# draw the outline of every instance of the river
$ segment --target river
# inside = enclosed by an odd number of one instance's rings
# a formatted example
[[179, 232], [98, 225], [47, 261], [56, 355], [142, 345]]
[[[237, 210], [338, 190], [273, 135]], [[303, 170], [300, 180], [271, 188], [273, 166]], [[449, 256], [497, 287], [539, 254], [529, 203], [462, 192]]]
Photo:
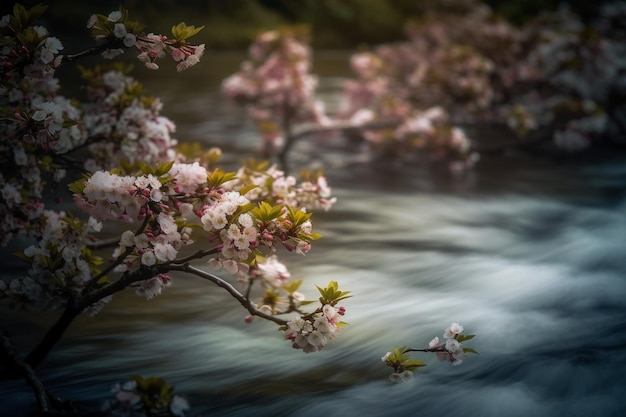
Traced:
[[[417, 167], [374, 164], [360, 161], [350, 144], [329, 140], [299, 143], [294, 149], [294, 161], [307, 161], [323, 166], [339, 202], [330, 212], [314, 214], [314, 226], [324, 236], [305, 257], [284, 256], [294, 278], [304, 279], [303, 292], [313, 299], [316, 287], [333, 279], [355, 296], [345, 301], [347, 328], [321, 352], [306, 354], [290, 348], [272, 323], [256, 320], [247, 325], [240, 305], [218, 288], [198, 279], [174, 276], [174, 285], [152, 301], [144, 301], [130, 292], [118, 295], [96, 318], [79, 318], [39, 370], [40, 376], [54, 394], [74, 400], [78, 405], [92, 410], [111, 397], [110, 386], [132, 374], [163, 377], [189, 399], [193, 416], [408, 416], [450, 414], [466, 417], [511, 416], [555, 417], [621, 416], [626, 408], [626, 380], [623, 376], [626, 347], [626, 156], [608, 153], [562, 158], [520, 155], [483, 158], [472, 172], [456, 177]], [[180, 77], [153, 73], [146, 83], [148, 91], [164, 99], [164, 113], [178, 124], [177, 138], [197, 140], [223, 147], [227, 166], [253, 155], [258, 142], [243, 112], [232, 108], [217, 92], [219, 79], [237, 69], [238, 54], [206, 55], [204, 68], [195, 68]], [[391, 384], [380, 356], [395, 346], [424, 347], [452, 322], [459, 322], [477, 338], [465, 343], [479, 352], [457, 367], [438, 362], [432, 354], [413, 355], [427, 363], [408, 384]], [[35, 340], [52, 318], [8, 312], [3, 302], [3, 326], [9, 330], [19, 348]], [[18, 380], [0, 382], [0, 416], [20, 416], [32, 411], [34, 399], [28, 388]], [[333, 87], [347, 72], [346, 58], [341, 54], [326, 54], [317, 61], [326, 100], [334, 100]]]

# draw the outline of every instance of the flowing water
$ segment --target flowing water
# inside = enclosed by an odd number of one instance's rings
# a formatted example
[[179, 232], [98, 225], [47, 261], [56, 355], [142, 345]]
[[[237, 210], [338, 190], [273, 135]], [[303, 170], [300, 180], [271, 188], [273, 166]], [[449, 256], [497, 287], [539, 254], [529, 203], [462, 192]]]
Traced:
[[[92, 409], [110, 397], [109, 387], [132, 374], [163, 377], [191, 400], [193, 416], [411, 416], [441, 414], [471, 416], [620, 416], [626, 409], [624, 366], [626, 360], [626, 159], [623, 154], [560, 159], [518, 156], [485, 158], [472, 173], [454, 177], [411, 166], [402, 167], [360, 162], [351, 144], [329, 139], [321, 142], [303, 142], [294, 148], [294, 160], [323, 164], [338, 201], [331, 212], [314, 214], [314, 225], [324, 236], [306, 257], [284, 256], [294, 277], [304, 279], [303, 292], [315, 298], [315, 286], [334, 280], [355, 296], [345, 301], [347, 328], [322, 351], [308, 355], [290, 348], [273, 324], [258, 320], [246, 325], [242, 308], [220, 289], [196, 278], [178, 277], [164, 295], [147, 302], [130, 293], [118, 295], [95, 319], [80, 318], [38, 371], [52, 392]], [[217, 80], [237, 69], [238, 55], [214, 56], [213, 64], [177, 79], [158, 74], [147, 83], [149, 90], [165, 100], [164, 113], [179, 123], [178, 138], [200, 140], [223, 147], [228, 165], [253, 155], [257, 142], [243, 112], [232, 109], [217, 93]], [[379, 359], [394, 346], [423, 347], [455, 320], [477, 337], [465, 343], [479, 352], [457, 368], [438, 361], [433, 355], [415, 354], [429, 365], [419, 370], [411, 383], [392, 385], [386, 380], [390, 370]], [[34, 402], [31, 391], [19, 381], [0, 382], [0, 416], [26, 416]], [[10, 331], [19, 347], [37, 339], [51, 318], [34, 315], [20, 316], [3, 310], [3, 327]], [[345, 57], [329, 55], [317, 64], [330, 75], [345, 74]], [[326, 99], [333, 100], [332, 87], [338, 79], [324, 77]]]

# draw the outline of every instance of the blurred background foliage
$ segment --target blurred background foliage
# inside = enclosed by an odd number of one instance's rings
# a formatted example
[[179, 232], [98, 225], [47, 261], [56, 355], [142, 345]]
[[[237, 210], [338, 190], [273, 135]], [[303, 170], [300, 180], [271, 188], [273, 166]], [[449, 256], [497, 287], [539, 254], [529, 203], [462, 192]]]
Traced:
[[[100, 0], [93, 2], [74, 0], [57, 0], [41, 1], [25, 0], [20, 2], [28, 7], [41, 2], [50, 6], [45, 16], [53, 34], [63, 38], [69, 46], [74, 46], [65, 37], [76, 34], [75, 39], [84, 38], [87, 33], [85, 22], [92, 13], [107, 14], [121, 5], [131, 11], [131, 17], [145, 24], [149, 30], [158, 33], [169, 34], [171, 25], [181, 21], [198, 26], [205, 25], [205, 29], [192, 40], [196, 43], [205, 43], [209, 49], [245, 49], [258, 32], [286, 25], [305, 24], [311, 28], [313, 47], [324, 49], [353, 49], [404, 38], [404, 23], [409, 19], [419, 18], [435, 7], [444, 7], [450, 0], [187, 0]], [[554, 10], [564, 2], [559, 0], [488, 0], [488, 4], [499, 14], [519, 25], [544, 10]], [[592, 19], [603, 1], [571, 0], [565, 3], [585, 19]], [[14, 2], [2, 2], [2, 16], [9, 13]]]

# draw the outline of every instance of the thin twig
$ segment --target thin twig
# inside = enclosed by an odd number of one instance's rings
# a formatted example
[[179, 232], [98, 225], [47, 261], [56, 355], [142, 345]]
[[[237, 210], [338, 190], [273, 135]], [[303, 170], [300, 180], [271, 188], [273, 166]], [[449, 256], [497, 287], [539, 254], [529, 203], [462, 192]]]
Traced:
[[185, 258], [178, 259], [174, 261], [177, 264], [181, 264], [189, 262], [196, 259], [199, 259], [205, 256], [215, 254], [219, 252], [219, 249], [215, 248], [211, 249], [205, 250], [200, 250], [189, 256]]
[[283, 320], [262, 312], [255, 307], [254, 304], [229, 283], [217, 276], [192, 266], [187, 263], [180, 265], [170, 264], [167, 269], [173, 270], [187, 272], [210, 281], [224, 289], [240, 303], [251, 315], [255, 315], [265, 319], [276, 323], [280, 325], [286, 325], [287, 321]]

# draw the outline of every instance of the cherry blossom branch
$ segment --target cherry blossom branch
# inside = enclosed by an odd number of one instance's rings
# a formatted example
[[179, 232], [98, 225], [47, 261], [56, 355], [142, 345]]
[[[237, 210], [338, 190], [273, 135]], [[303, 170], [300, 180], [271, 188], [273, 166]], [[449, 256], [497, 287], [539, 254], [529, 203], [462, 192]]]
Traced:
[[113, 238], [95, 240], [95, 241], [86, 245], [87, 248], [96, 250], [98, 249], [102, 249], [114, 247], [118, 245], [121, 238], [117, 237], [113, 237]]
[[446, 351], [444, 347], [440, 346], [436, 347], [430, 348], [416, 349], [418, 348], [405, 348], [404, 350], [405, 354], [407, 352], [444, 352]]
[[108, 49], [126, 47], [121, 39], [107, 39], [107, 42], [90, 48], [81, 52], [69, 55], [64, 55], [63, 60], [71, 62], [77, 61], [77, 60], [87, 56], [96, 55]]
[[396, 127], [402, 122], [389, 120], [383, 121], [375, 121], [357, 125], [353, 122], [349, 121], [335, 121], [331, 124], [322, 126], [314, 123], [304, 125], [299, 130], [294, 132], [290, 120], [283, 120], [282, 130], [285, 137], [285, 143], [278, 156], [282, 168], [286, 171], [287, 166], [288, 154], [295, 142], [308, 136], [329, 132], [345, 133], [355, 131], [371, 129], [382, 129]]
[[331, 124], [322, 126], [313, 123], [302, 126], [300, 130], [293, 133], [292, 137], [294, 141], [312, 135], [321, 133], [337, 131], [338, 132], [348, 132], [372, 129], [382, 129], [396, 127], [401, 123], [399, 121], [385, 120], [378, 121], [374, 121], [363, 124], [356, 124], [350, 121], [335, 121]]
[[224, 289], [240, 303], [251, 315], [255, 315], [265, 319], [276, 323], [280, 325], [286, 325], [287, 321], [275, 317], [260, 311], [241, 293], [228, 282], [217, 276], [192, 266], [187, 263], [181, 265], [171, 264], [166, 268], [173, 271], [181, 271], [189, 273], [212, 282], [218, 286]]
[[191, 261], [195, 259], [199, 259], [209, 255], [215, 254], [219, 252], [220, 250], [216, 248], [212, 248], [214, 249], [204, 250], [200, 250], [189, 256], [184, 258], [178, 259], [173, 263], [179, 264], [183, 264]]

